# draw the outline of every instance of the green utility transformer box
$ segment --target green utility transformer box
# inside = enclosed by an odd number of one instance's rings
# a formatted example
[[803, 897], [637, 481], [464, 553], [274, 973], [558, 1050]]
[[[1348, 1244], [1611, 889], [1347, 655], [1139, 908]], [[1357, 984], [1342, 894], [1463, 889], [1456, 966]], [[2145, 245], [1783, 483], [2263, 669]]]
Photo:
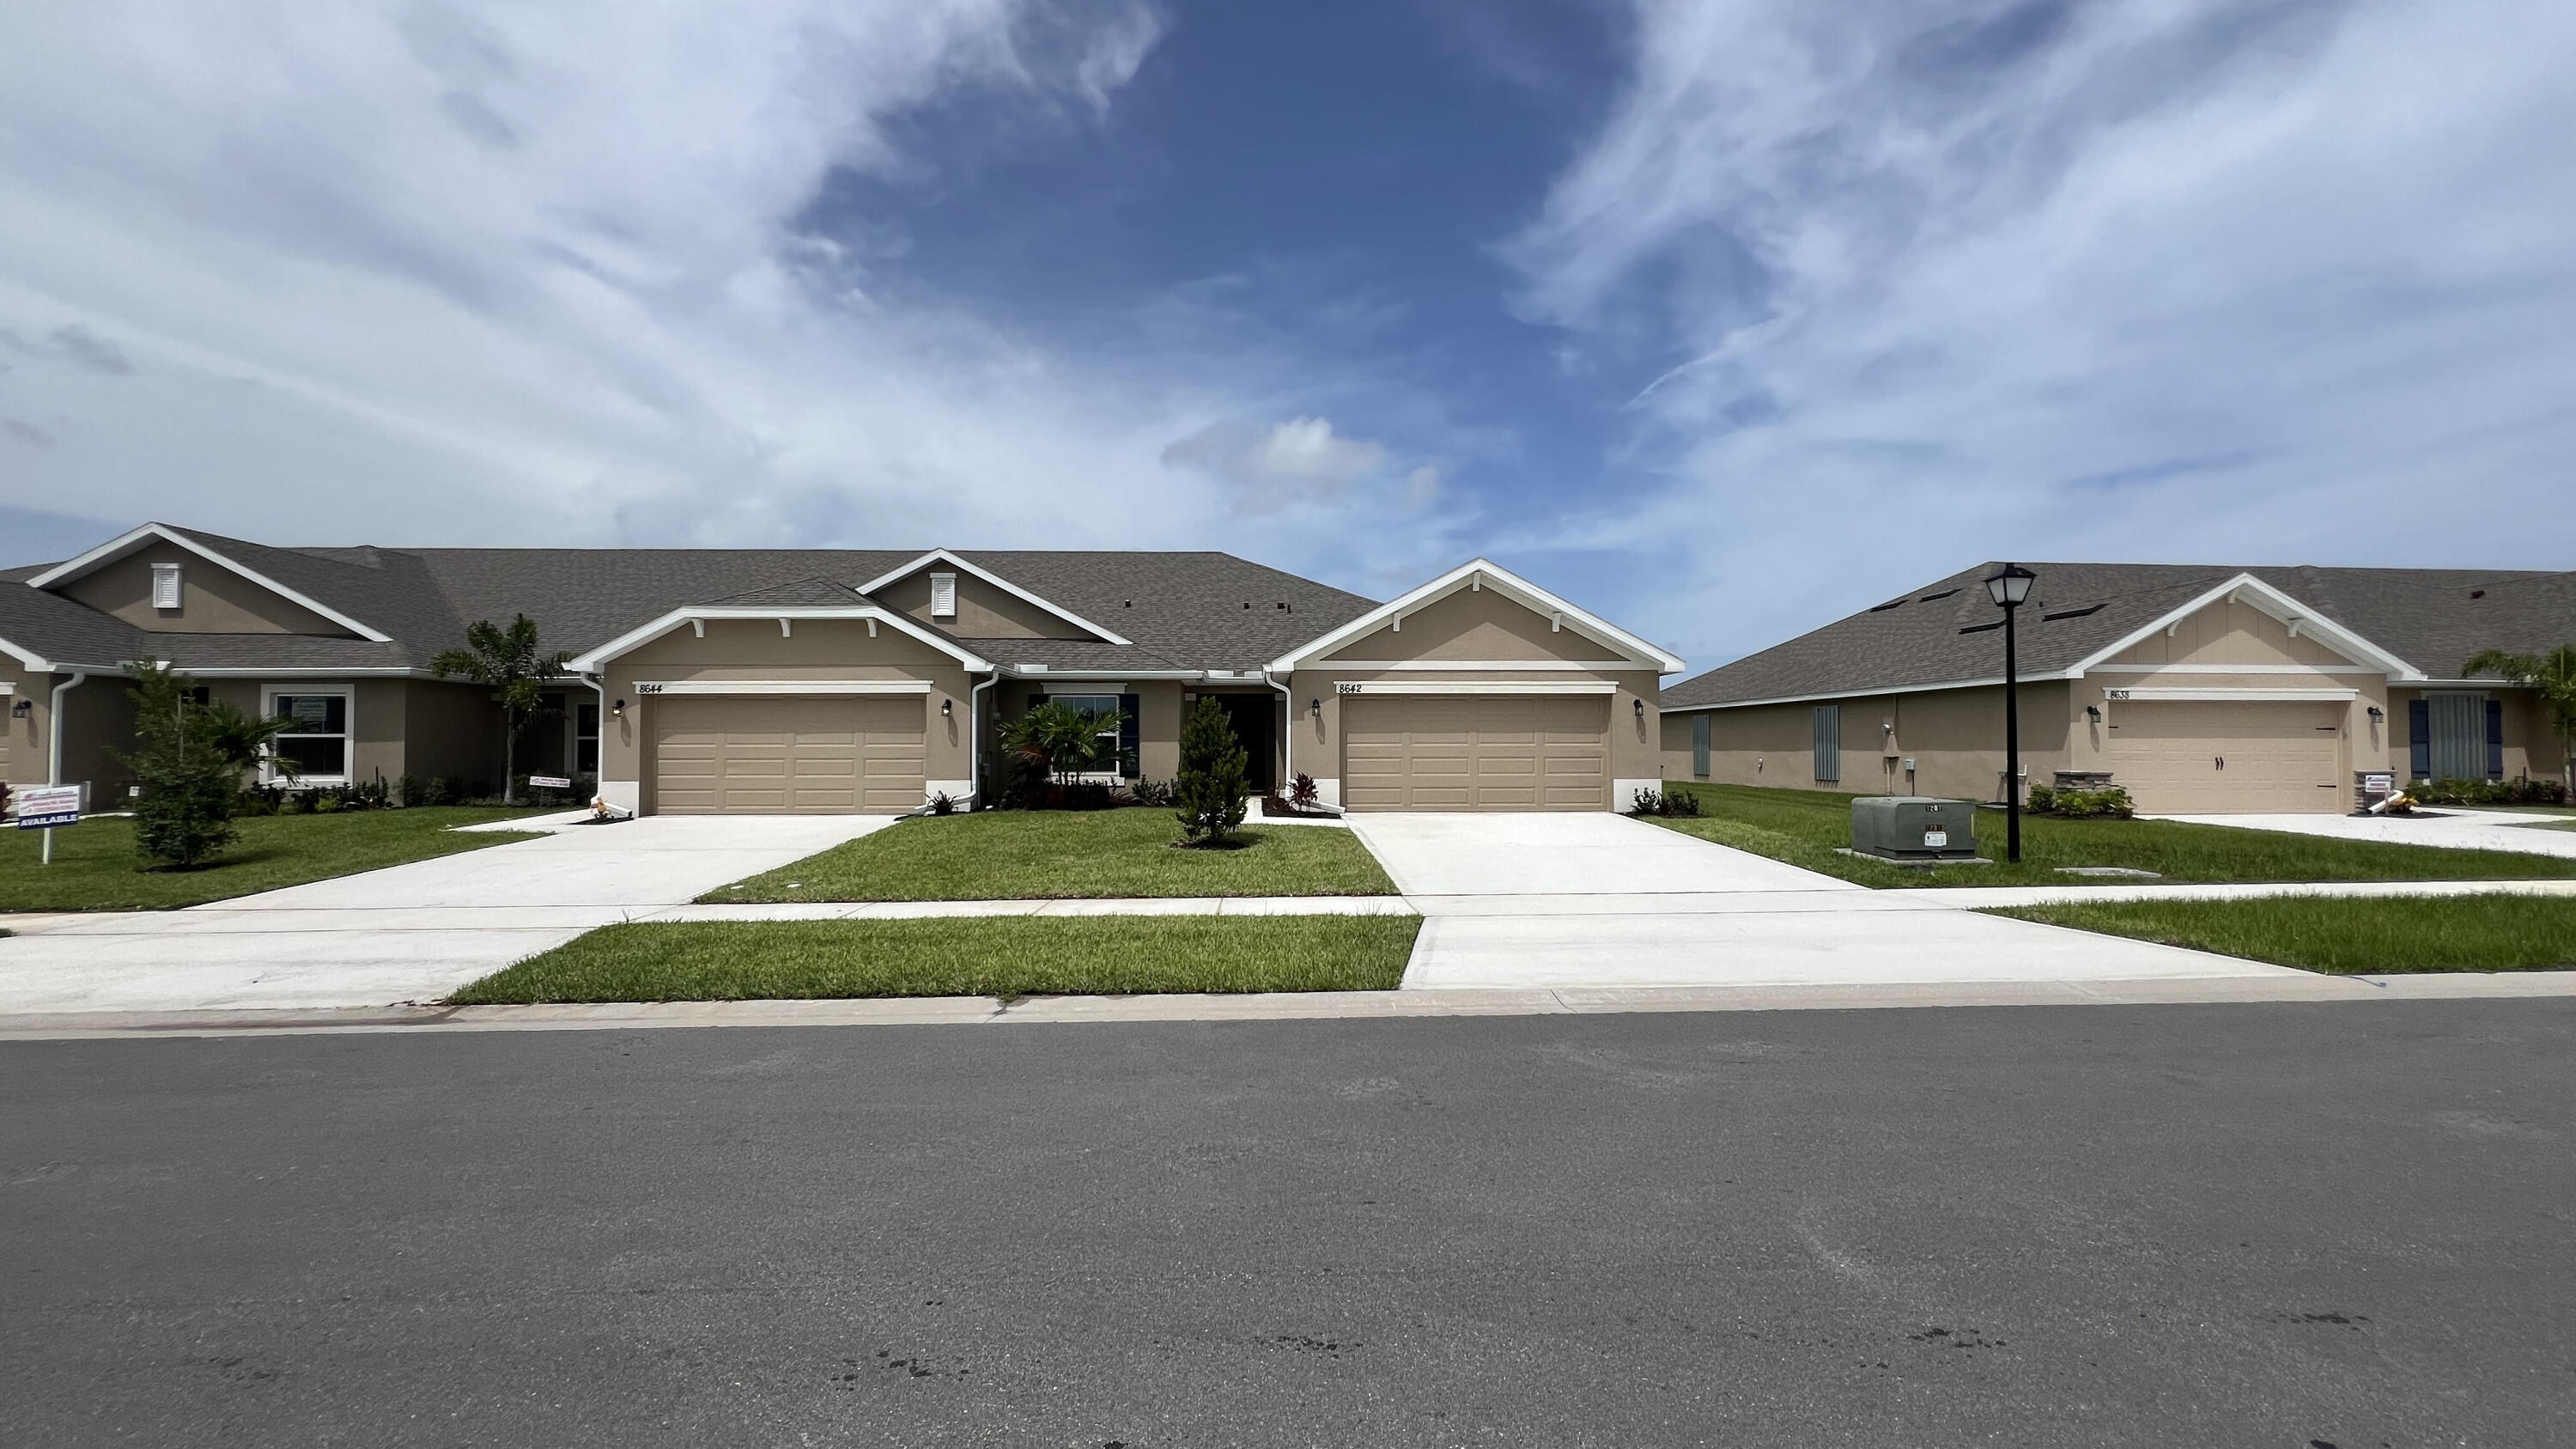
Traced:
[[1851, 847], [1854, 852], [1900, 862], [1964, 861], [1977, 858], [1974, 823], [1977, 807], [1973, 802], [1929, 797], [1856, 797], [1851, 806]]

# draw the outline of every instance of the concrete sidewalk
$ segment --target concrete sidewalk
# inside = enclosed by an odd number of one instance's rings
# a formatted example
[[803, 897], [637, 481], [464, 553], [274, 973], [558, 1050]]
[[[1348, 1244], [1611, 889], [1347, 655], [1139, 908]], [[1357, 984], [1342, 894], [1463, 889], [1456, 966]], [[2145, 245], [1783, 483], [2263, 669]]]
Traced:
[[1835, 985], [1755, 984], [1682, 988], [1587, 988], [1022, 998], [965, 997], [467, 1007], [411, 1006], [297, 1010], [153, 1011], [0, 1015], [0, 1041], [296, 1034], [678, 1029], [741, 1026], [1030, 1025], [1096, 1022], [1229, 1022], [1473, 1016], [2096, 1005], [2165, 1005], [2267, 1002], [2358, 1003], [2576, 996], [2576, 971], [2339, 977], [2293, 972], [2257, 977]]

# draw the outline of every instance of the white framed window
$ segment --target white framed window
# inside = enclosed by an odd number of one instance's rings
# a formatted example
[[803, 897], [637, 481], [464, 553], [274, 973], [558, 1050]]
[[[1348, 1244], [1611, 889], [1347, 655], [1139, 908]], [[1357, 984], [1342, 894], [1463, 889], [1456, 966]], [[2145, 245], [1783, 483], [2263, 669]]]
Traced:
[[[1113, 755], [1122, 747], [1122, 700], [1118, 694], [1049, 694], [1043, 696], [1043, 703], [1062, 705], [1079, 712], [1108, 715], [1114, 723], [1098, 736]], [[1114, 783], [1121, 777], [1121, 764], [1114, 762], [1107, 769], [1085, 772], [1080, 778], [1090, 781]]]
[[152, 606], [157, 610], [177, 610], [183, 607], [182, 565], [176, 563], [156, 563], [151, 566], [152, 578]]
[[[285, 725], [274, 741], [274, 756], [294, 765], [298, 772], [293, 782], [300, 785], [341, 784], [351, 780], [354, 691], [345, 685], [284, 685], [263, 689], [265, 712]], [[263, 767], [263, 779], [279, 779], [274, 769]]]
[[957, 614], [957, 575], [953, 573], [933, 573], [930, 577], [931, 614], [935, 618], [955, 618]]

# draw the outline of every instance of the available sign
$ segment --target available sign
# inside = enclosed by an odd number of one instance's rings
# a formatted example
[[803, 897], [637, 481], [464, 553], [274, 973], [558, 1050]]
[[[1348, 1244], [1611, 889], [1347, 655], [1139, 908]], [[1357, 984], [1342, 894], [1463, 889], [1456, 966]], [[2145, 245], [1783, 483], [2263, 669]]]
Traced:
[[572, 783], [570, 779], [565, 777], [532, 775], [527, 778], [530, 785], [538, 788], [569, 789]]
[[82, 787], [71, 785], [18, 787], [11, 795], [18, 812], [16, 825], [22, 829], [38, 829], [77, 824], [80, 819]]

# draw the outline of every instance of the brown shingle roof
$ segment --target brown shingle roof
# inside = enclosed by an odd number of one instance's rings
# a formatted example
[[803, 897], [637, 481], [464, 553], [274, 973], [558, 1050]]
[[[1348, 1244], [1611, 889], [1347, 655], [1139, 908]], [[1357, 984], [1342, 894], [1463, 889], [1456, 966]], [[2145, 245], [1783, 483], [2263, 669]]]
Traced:
[[[2031, 676], [2063, 671], [2239, 574], [2250, 574], [2434, 677], [2452, 677], [2469, 656], [2487, 647], [2534, 652], [2576, 639], [2576, 572], [2076, 563], [2036, 563], [2032, 598], [2017, 627], [2019, 664]], [[1667, 709], [1923, 687], [2001, 676], [2001, 643], [1990, 628], [1999, 617], [1982, 583], [1999, 565], [1990, 561], [1906, 592], [1886, 602], [1664, 690]]]

